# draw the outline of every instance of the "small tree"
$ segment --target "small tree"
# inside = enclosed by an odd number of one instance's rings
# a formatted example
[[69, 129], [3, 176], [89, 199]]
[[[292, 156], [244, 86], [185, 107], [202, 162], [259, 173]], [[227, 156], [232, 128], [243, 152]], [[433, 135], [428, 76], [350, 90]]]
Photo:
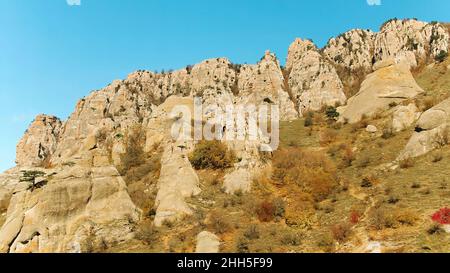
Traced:
[[447, 52], [443, 50], [442, 49], [438, 55], [436, 55], [435, 60], [439, 62], [443, 62], [448, 56], [448, 52]]
[[337, 113], [337, 108], [330, 106], [326, 108], [326, 115], [328, 119], [332, 119], [334, 120], [338, 118], [340, 114], [339, 113], [338, 111]]
[[46, 181], [44, 180], [39, 182], [35, 182], [37, 178], [45, 176], [45, 173], [41, 171], [22, 171], [22, 177], [20, 180], [20, 182], [26, 182], [30, 183], [30, 187], [31, 191], [33, 191], [37, 188], [40, 188]]
[[201, 169], [224, 169], [232, 167], [236, 160], [236, 157], [233, 151], [228, 149], [227, 146], [219, 141], [200, 141], [195, 147], [194, 151], [190, 154], [189, 159], [194, 168], [198, 170]]

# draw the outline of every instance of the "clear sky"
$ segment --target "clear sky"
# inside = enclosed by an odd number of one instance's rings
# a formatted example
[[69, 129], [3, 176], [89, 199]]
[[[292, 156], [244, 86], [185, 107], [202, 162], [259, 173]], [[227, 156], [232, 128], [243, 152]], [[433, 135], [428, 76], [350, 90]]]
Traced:
[[[376, 31], [385, 20], [395, 17], [402, 18], [416, 18], [426, 21], [450, 21], [450, 1], [446, 0], [297, 0], [70, 0], [0, 0], [0, 98], [3, 105], [0, 109], [0, 172], [14, 165], [16, 144], [34, 117], [40, 113], [52, 114], [64, 119], [73, 111], [76, 101], [93, 90], [102, 88], [115, 79], [123, 79], [132, 71], [140, 69], [156, 70], [181, 68], [211, 57], [227, 57], [234, 63], [256, 63], [267, 48], [277, 54], [284, 63], [289, 45], [296, 37], [313, 39], [320, 47], [331, 37], [353, 28], [369, 28]], [[68, 2], [75, 3], [80, 1], [80, 5], [69, 5]], [[370, 6], [368, 2], [382, 4]]]

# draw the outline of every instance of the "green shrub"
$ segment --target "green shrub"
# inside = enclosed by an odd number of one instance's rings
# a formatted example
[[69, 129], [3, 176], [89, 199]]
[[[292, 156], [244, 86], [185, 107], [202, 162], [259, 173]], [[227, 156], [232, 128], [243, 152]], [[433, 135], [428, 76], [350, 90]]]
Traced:
[[314, 119], [313, 121], [314, 115], [315, 114], [311, 111], [310, 111], [306, 113], [305, 117], [304, 126], [306, 127], [310, 127], [314, 125]]
[[338, 118], [340, 114], [339, 113], [338, 111], [337, 113], [337, 108], [335, 107], [330, 106], [328, 107], [327, 107], [325, 112], [328, 119], [333, 119], [333, 120]]
[[244, 233], [245, 238], [249, 239], [250, 240], [258, 239], [260, 238], [260, 234], [259, 227], [257, 225], [253, 224], [252, 223]]
[[158, 239], [158, 232], [152, 225], [150, 221], [146, 221], [140, 226], [135, 234], [135, 238], [143, 242], [148, 245], [151, 245], [155, 243]]
[[295, 232], [286, 232], [281, 239], [281, 243], [282, 243], [285, 245], [297, 246], [301, 244], [301, 236], [299, 233]]
[[399, 163], [400, 168], [405, 169], [407, 169], [413, 167], [415, 164], [414, 160], [411, 158], [408, 158], [401, 160]]
[[284, 217], [285, 213], [285, 203], [282, 198], [276, 198], [272, 201], [275, 210], [274, 211], [274, 215], [277, 217]]
[[394, 131], [392, 127], [388, 126], [388, 127], [383, 129], [382, 138], [384, 139], [388, 139], [394, 137], [395, 135]]
[[219, 234], [223, 234], [227, 232], [231, 229], [231, 226], [227, 219], [222, 215], [218, 212], [214, 211], [210, 216], [209, 220], [211, 229], [213, 229], [215, 233]]
[[249, 245], [248, 240], [247, 240], [244, 238], [239, 238], [237, 241], [236, 245], [236, 249], [237, 253], [249, 253]]
[[198, 170], [201, 169], [224, 169], [232, 167], [236, 160], [235, 154], [230, 150], [224, 144], [219, 141], [200, 141], [195, 147], [194, 151], [189, 155], [189, 159], [194, 168]]
[[141, 166], [145, 161], [145, 154], [142, 147], [143, 139], [143, 131], [138, 128], [134, 128], [127, 138], [126, 145], [126, 149], [125, 153], [121, 155], [121, 165], [119, 168], [121, 175], [125, 175], [131, 168]]
[[436, 54], [435, 60], [439, 62], [443, 62], [448, 56], [449, 55], [447, 51], [441, 50], [439, 54], [437, 56]]

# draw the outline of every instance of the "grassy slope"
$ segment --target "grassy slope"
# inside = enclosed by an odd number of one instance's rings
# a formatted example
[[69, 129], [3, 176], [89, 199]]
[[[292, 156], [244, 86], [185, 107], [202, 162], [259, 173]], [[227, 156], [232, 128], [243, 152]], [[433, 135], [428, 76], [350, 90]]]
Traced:
[[422, 68], [419, 72], [415, 72], [414, 76], [418, 84], [425, 90], [425, 94], [418, 99], [423, 100], [428, 98], [433, 99], [435, 103], [439, 102], [449, 97], [450, 87], [450, 58], [447, 58], [444, 62], [437, 64], [433, 64], [429, 66]]

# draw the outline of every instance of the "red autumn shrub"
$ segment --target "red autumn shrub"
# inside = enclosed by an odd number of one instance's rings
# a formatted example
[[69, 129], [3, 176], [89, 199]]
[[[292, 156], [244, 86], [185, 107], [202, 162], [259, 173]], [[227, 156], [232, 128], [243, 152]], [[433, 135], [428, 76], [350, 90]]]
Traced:
[[442, 208], [434, 214], [432, 215], [432, 219], [433, 221], [443, 225], [450, 224], [450, 208]]
[[256, 211], [258, 218], [261, 222], [269, 222], [273, 220], [275, 215], [275, 207], [272, 202], [266, 201], [262, 202], [262, 204], [261, 202]]
[[339, 242], [345, 242], [349, 237], [351, 233], [351, 226], [347, 223], [341, 223], [331, 227], [331, 233], [334, 239]]
[[361, 216], [359, 212], [355, 211], [353, 211], [352, 213], [351, 211], [349, 222], [350, 220], [350, 223], [354, 225], [358, 224], [359, 221]]

